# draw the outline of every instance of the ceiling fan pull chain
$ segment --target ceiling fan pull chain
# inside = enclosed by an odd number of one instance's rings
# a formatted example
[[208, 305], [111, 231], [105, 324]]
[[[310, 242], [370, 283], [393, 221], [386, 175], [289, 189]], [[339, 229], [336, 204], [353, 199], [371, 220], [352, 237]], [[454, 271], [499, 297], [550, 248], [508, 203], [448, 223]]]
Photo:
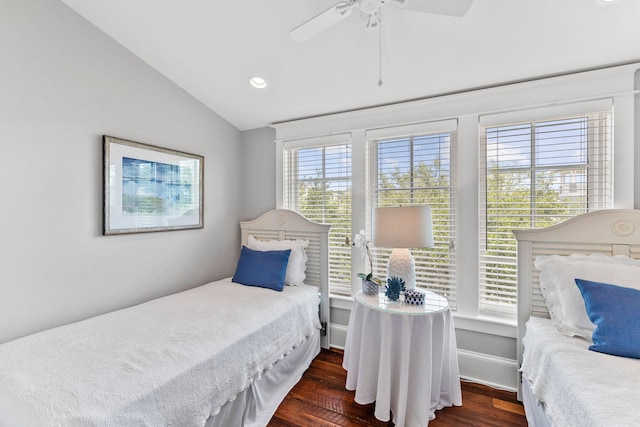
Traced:
[[382, 10], [380, 9], [378, 10], [379, 16], [379, 78], [378, 85], [380, 88], [383, 84], [382, 77]]

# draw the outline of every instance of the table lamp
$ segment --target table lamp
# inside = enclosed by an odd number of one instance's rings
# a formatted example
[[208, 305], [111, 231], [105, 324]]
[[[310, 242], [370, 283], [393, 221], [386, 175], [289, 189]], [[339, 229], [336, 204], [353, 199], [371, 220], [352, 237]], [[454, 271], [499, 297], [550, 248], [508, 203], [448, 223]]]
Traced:
[[373, 209], [373, 229], [372, 244], [377, 247], [393, 248], [387, 267], [387, 278], [399, 277], [405, 280], [406, 289], [412, 289], [416, 287], [415, 272], [415, 262], [409, 248], [426, 248], [434, 246], [432, 228], [431, 210], [429, 206], [409, 206], [405, 207], [387, 207]]

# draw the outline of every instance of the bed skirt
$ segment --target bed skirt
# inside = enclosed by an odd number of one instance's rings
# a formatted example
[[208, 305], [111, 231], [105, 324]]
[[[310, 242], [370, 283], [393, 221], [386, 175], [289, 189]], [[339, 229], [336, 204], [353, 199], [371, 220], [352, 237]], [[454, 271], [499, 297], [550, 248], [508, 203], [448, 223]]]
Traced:
[[267, 425], [282, 401], [300, 379], [313, 360], [320, 353], [320, 346], [319, 331], [317, 331], [301, 344], [276, 363], [248, 388], [243, 391], [232, 401], [222, 406], [218, 414], [209, 418], [206, 423], [205, 427], [228, 427], [232, 426], [253, 427], [263, 427]]
[[544, 406], [536, 398], [531, 388], [531, 385], [527, 379], [523, 377], [522, 384], [522, 399], [525, 410], [526, 419], [529, 427], [550, 427], [553, 425], [544, 411]]

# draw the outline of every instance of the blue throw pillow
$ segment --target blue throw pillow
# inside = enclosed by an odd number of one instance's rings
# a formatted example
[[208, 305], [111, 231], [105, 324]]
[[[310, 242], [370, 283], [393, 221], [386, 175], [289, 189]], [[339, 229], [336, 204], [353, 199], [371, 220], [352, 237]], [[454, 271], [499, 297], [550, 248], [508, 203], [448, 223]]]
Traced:
[[588, 349], [595, 351], [620, 356], [640, 359], [640, 290], [579, 279], [575, 279], [577, 285], [581, 291], [589, 318], [597, 326], [592, 335], [593, 343]]
[[254, 286], [268, 288], [279, 291], [283, 291], [286, 270], [291, 250], [260, 251], [252, 250], [243, 245], [234, 276], [231, 281], [250, 286]]

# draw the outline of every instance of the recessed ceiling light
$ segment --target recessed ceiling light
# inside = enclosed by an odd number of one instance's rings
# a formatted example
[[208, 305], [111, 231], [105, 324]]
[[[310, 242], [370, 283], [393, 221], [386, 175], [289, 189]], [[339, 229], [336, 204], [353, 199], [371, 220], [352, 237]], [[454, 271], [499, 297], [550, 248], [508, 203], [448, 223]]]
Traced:
[[258, 76], [254, 76], [249, 78], [249, 82], [254, 88], [261, 89], [265, 89], [268, 85], [268, 81], [263, 78]]

